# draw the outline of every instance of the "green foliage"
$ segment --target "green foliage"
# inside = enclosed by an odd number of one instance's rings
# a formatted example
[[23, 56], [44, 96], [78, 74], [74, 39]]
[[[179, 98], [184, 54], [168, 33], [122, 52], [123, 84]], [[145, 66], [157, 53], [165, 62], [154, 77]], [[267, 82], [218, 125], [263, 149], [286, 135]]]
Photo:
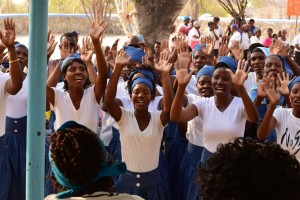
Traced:
[[49, 0], [48, 3], [48, 12], [51, 13], [84, 13], [84, 11], [82, 7], [81, 2], [78, 0]]
[[201, 15], [206, 13], [210, 13], [212, 16], [227, 17], [228, 15], [228, 14], [219, 4], [217, 0], [199, 0], [200, 13], [198, 14]]

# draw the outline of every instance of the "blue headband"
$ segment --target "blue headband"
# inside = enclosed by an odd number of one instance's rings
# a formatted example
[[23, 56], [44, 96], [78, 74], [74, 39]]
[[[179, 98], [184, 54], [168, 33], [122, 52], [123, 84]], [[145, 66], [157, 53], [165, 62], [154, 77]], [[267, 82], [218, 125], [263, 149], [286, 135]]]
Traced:
[[131, 73], [129, 77], [129, 79], [132, 79], [133, 76], [138, 73], [141, 73], [150, 79], [154, 82], [154, 75], [152, 71], [148, 70], [143, 70], [137, 69], [132, 72]]
[[131, 94], [132, 94], [133, 88], [138, 84], [143, 83], [147, 85], [150, 89], [152, 95], [154, 95], [154, 82], [150, 80], [150, 79], [146, 77], [141, 77], [141, 76], [136, 78], [132, 81], [131, 86], [129, 92]]
[[184, 16], [183, 19], [183, 21], [185, 21], [191, 18], [188, 16]]
[[200, 44], [196, 44], [198, 45], [195, 45], [193, 50], [192, 53], [192, 57], [194, 57], [195, 53], [198, 51], [202, 50], [202, 46], [201, 48]]
[[138, 48], [136, 48], [129, 46], [125, 46], [124, 48], [125, 52], [129, 55], [130, 59], [130, 62], [136, 62], [140, 64], [142, 64], [142, 57], [146, 56], [145, 55], [145, 52], [142, 50]]
[[269, 48], [263, 47], [256, 47], [261, 50], [262, 50], [262, 51], [265, 55], [266, 57], [270, 56], [270, 52]]
[[[87, 183], [82, 185], [77, 185], [73, 183], [64, 176], [58, 168], [52, 158], [51, 153], [51, 149], [49, 149], [49, 160], [51, 167], [56, 179], [60, 185], [61, 185], [69, 189], [69, 190], [58, 193], [56, 196], [59, 199], [68, 198], [73, 196], [76, 192], [77, 191], [86, 188], [89, 184], [94, 183], [100, 179], [104, 177], [112, 176], [124, 173], [127, 171], [125, 163], [115, 163], [109, 166], [108, 165], [108, 161], [109, 157], [104, 145], [102, 141], [99, 138], [98, 142], [102, 149], [105, 154], [105, 158], [100, 171], [93, 179], [91, 183]], [[65, 123], [58, 129], [58, 131], [62, 131], [68, 128], [74, 126], [87, 128], [84, 126], [79, 124], [74, 121], [69, 121]]]
[[196, 78], [197, 82], [199, 78], [204, 75], [208, 75], [208, 76], [212, 77], [214, 68], [213, 66], [205, 65], [204, 64], [203, 68], [200, 69], [196, 76]]
[[214, 69], [214, 70], [221, 67], [225, 67], [230, 69], [233, 73], [235, 73], [237, 69], [237, 64], [236, 60], [233, 57], [229, 56], [221, 56], [219, 59], [219, 60]]
[[18, 43], [14, 45], [16, 47], [14, 48], [22, 47], [26, 48], [28, 51], [28, 49], [24, 44]]
[[300, 82], [300, 76], [297, 77], [291, 81], [290, 82], [288, 85], [289, 90], [291, 91], [293, 86], [297, 83]]
[[60, 68], [61, 66], [61, 71], [63, 71], [63, 70], [66, 66], [67, 63], [71, 60], [76, 59], [80, 59], [80, 54], [76, 53], [71, 55], [70, 55], [62, 61], [61, 65]]

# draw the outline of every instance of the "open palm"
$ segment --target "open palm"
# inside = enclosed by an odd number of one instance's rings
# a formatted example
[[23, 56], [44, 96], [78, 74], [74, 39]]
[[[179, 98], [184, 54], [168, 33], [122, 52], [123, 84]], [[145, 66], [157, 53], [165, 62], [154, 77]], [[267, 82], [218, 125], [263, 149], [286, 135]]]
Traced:
[[176, 71], [176, 75], [178, 82], [179, 85], [187, 85], [189, 82], [193, 73], [194, 72], [190, 72], [189, 74], [188, 69], [181, 68]]
[[103, 34], [108, 24], [108, 21], [104, 20], [102, 20], [99, 24], [93, 23], [92, 24], [89, 32], [90, 36], [92, 39], [93, 40], [99, 40], [100, 38]]

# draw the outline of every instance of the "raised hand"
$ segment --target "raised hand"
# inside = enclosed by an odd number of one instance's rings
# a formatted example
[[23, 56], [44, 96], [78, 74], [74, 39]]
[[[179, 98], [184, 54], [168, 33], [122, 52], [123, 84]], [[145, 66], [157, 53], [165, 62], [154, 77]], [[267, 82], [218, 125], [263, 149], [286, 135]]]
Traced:
[[202, 52], [206, 54], [208, 56], [212, 55], [214, 49], [215, 43], [215, 39], [211, 37], [206, 37], [205, 49], [204, 47], [202, 50]]
[[62, 44], [60, 46], [60, 50], [61, 58], [64, 59], [66, 58], [70, 55], [74, 53], [75, 53], [73, 48], [71, 48], [70, 43], [68, 40], [63, 40]]
[[233, 43], [230, 49], [235, 59], [236, 60], [240, 60], [244, 59], [244, 49], [240, 46], [239, 41], [233, 41]]
[[7, 47], [9, 47], [14, 46], [14, 42], [16, 34], [15, 33], [15, 24], [12, 19], [7, 18], [5, 19], [4, 20], [4, 25], [5, 29], [4, 31], [0, 31], [0, 38], [3, 44]]
[[277, 79], [275, 83], [275, 79], [274, 77], [269, 77], [273, 80], [271, 81], [269, 81], [268, 84], [265, 85], [265, 92], [267, 97], [270, 102], [270, 104], [277, 105], [280, 99], [280, 94], [279, 87], [280, 89], [279, 83], [280, 85], [279, 80], [278, 81]]
[[129, 65], [130, 59], [127, 53], [122, 49], [122, 51], [121, 49], [116, 57], [115, 62], [115, 67], [118, 68], [123, 68], [124, 66]]
[[189, 82], [194, 71], [192, 69], [189, 73], [187, 68], [179, 68], [181, 69], [177, 69], [176, 72], [176, 77], [179, 85], [181, 85], [186, 86]]
[[285, 72], [281, 73], [283, 74], [278, 74], [279, 86], [279, 90], [282, 95], [286, 97], [288, 97], [290, 93], [289, 88], [288, 90], [288, 85], [290, 81], [289, 76], [289, 74]]
[[163, 39], [161, 42], [161, 51], [165, 50], [169, 50], [168, 41], [167, 39]]
[[155, 69], [159, 71], [160, 72], [169, 72], [173, 66], [173, 64], [172, 63], [168, 63], [169, 57], [170, 57], [169, 55], [169, 51], [167, 50], [165, 50], [160, 53], [160, 59], [157, 65], [155, 65]]
[[116, 39], [114, 43], [111, 47], [111, 51], [117, 52], [117, 48], [119, 40], [119, 39], [120, 38]]
[[178, 57], [177, 60], [177, 66], [175, 67], [179, 68], [183, 68], [188, 69], [192, 60], [191, 59], [191, 52], [190, 54], [187, 42], [181, 42], [180, 45], [177, 46], [176, 49]]
[[281, 51], [284, 46], [282, 42], [280, 40], [276, 40], [274, 44], [274, 42], [270, 45], [269, 50], [270, 48], [270, 55], [276, 54], [280, 54]]
[[229, 69], [225, 69], [230, 73], [232, 80], [232, 82], [237, 89], [243, 87], [244, 87], [244, 83], [247, 78], [249, 71], [250, 73], [250, 69], [249, 67], [247, 71], [246, 69], [247, 65], [247, 61], [243, 60], [239, 60], [237, 69], [235, 74], [233, 74], [233, 72]]
[[93, 54], [95, 50], [94, 49], [93, 43], [92, 43], [90, 38], [89, 37], [85, 37], [82, 39], [82, 43], [81, 56], [80, 55], [82, 61], [87, 62], [91, 61], [92, 57]]
[[223, 56], [228, 56], [228, 55], [230, 51], [229, 47], [228, 49], [229, 37], [225, 36], [224, 37], [223, 35], [222, 40], [219, 47], [219, 53], [218, 57]]
[[47, 56], [50, 57], [53, 53], [58, 43], [59, 42], [55, 42], [55, 36], [51, 34], [51, 30], [48, 31], [47, 44]]
[[94, 21], [91, 25], [91, 27], [89, 33], [92, 40], [93, 41], [99, 40], [100, 38], [103, 34], [108, 24], [108, 21], [104, 20], [101, 21], [101, 22], [97, 24]]

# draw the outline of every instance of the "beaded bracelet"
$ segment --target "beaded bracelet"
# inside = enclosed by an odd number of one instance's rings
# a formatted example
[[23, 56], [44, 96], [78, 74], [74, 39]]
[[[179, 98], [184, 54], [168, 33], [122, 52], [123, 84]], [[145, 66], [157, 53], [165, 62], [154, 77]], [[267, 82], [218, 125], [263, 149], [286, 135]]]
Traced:
[[9, 64], [11, 64], [15, 62], [19, 61], [19, 59], [15, 59], [17, 60], [9, 61]]

